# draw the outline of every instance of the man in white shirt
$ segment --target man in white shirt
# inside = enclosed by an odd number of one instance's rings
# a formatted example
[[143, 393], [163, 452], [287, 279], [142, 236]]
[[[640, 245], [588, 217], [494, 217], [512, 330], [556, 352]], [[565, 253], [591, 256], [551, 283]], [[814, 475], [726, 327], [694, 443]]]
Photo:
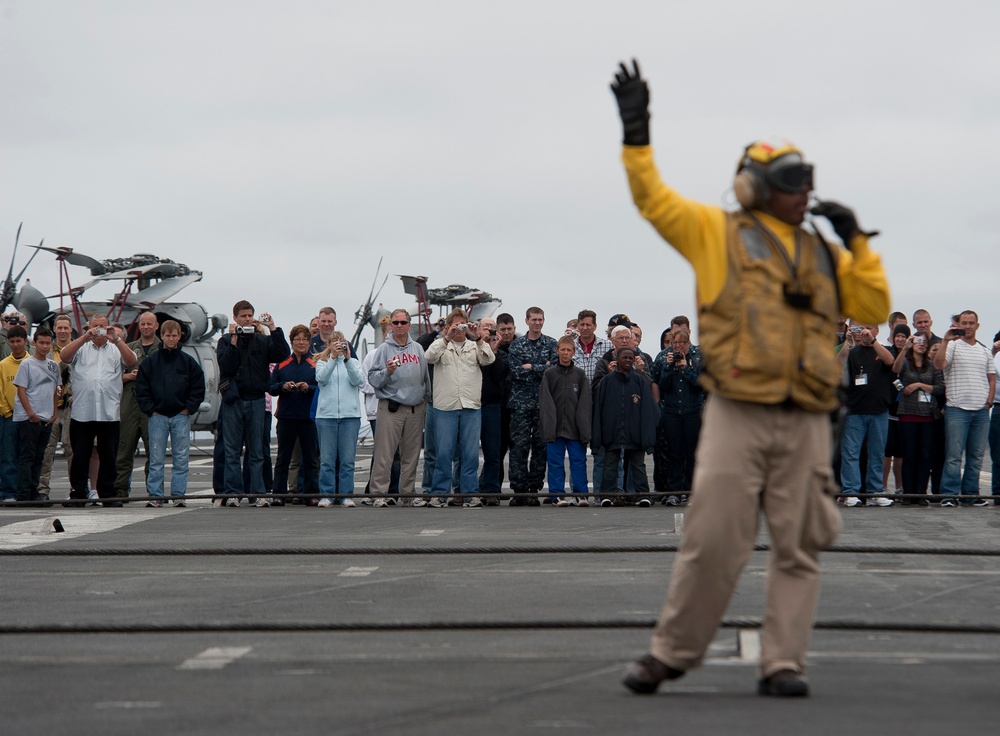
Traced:
[[[988, 500], [979, 496], [979, 479], [989, 427], [989, 412], [994, 402], [997, 369], [990, 350], [976, 340], [976, 333], [979, 327], [977, 314], [970, 309], [960, 313], [958, 327], [948, 331], [934, 361], [935, 368], [944, 371], [946, 390], [945, 427], [945, 463], [941, 487], [941, 495], [970, 497], [961, 501], [964, 506], [988, 506]], [[957, 499], [946, 498], [941, 501], [941, 507], [955, 507]], [[964, 474], [962, 470], [962, 454], [966, 457]]]
[[63, 505], [83, 505], [88, 495], [87, 487], [91, 454], [96, 438], [99, 463], [96, 491], [106, 507], [120, 507], [124, 505], [115, 499], [116, 462], [119, 436], [120, 405], [123, 385], [121, 379], [123, 367], [131, 368], [136, 362], [136, 356], [104, 315], [96, 315], [90, 319], [88, 330], [60, 351], [61, 362], [71, 363], [74, 388], [74, 398], [71, 410], [70, 438], [73, 449], [73, 460], [70, 471], [71, 501]]
[[445, 328], [427, 350], [425, 356], [428, 363], [435, 366], [433, 389], [433, 404], [437, 415], [435, 423], [435, 441], [437, 452], [430, 505], [436, 507], [444, 507], [451, 487], [452, 462], [457, 452], [460, 459], [460, 491], [467, 506], [478, 507], [482, 505], [478, 495], [479, 444], [481, 429], [482, 374], [480, 366], [493, 364], [495, 357], [488, 343], [484, 341], [477, 324], [468, 322], [467, 314], [457, 308], [449, 316]]

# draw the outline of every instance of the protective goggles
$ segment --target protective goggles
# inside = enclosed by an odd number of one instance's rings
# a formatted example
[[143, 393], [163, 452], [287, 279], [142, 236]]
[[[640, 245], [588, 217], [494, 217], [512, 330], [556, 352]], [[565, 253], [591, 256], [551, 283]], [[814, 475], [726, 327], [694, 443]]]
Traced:
[[782, 156], [769, 164], [765, 172], [765, 179], [768, 185], [777, 190], [788, 193], [796, 193], [813, 188], [813, 172], [814, 168], [812, 164], [804, 162], [799, 154], [791, 153]]

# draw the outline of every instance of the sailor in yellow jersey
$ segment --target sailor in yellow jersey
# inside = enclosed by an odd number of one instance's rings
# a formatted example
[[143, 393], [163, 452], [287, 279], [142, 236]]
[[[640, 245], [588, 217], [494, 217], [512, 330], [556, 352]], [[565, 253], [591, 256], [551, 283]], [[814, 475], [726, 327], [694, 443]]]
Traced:
[[870, 325], [884, 322], [889, 312], [889, 290], [881, 262], [850, 209], [833, 202], [821, 202], [811, 212], [828, 218], [847, 249], [829, 244], [816, 232], [804, 227], [813, 180], [813, 165], [788, 141], [757, 142], [744, 149], [733, 185], [740, 209], [734, 213], [689, 201], [663, 183], [654, 164], [649, 138], [648, 87], [634, 61], [632, 70], [622, 64], [612, 85], [624, 127], [623, 158], [633, 199], [643, 217], [692, 265], [696, 277], [700, 345], [704, 359], [703, 383], [709, 393], [696, 460], [692, 498], [664, 609], [653, 633], [650, 653], [627, 668], [623, 683], [636, 693], [654, 693], [660, 684], [700, 665], [756, 541], [760, 511], [766, 517], [771, 543], [758, 689], [762, 695], [806, 696], [805, 657], [819, 593], [818, 552], [833, 543], [840, 529], [839, 516], [832, 497], [830, 411], [836, 407], [840, 370], [833, 341], [841, 313]]

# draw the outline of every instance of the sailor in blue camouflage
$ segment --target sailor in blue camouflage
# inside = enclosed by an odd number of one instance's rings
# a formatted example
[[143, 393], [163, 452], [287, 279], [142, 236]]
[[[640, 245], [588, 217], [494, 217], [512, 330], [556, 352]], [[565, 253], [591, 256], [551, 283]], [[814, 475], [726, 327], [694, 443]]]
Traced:
[[[511, 372], [511, 391], [509, 401], [511, 416], [509, 468], [511, 490], [516, 493], [535, 492], [542, 490], [547, 464], [547, 449], [539, 430], [538, 397], [543, 372], [558, 361], [556, 340], [541, 333], [544, 322], [544, 313], [539, 307], [530, 307], [526, 314], [527, 334], [515, 339], [510, 348], [509, 361]], [[516, 498], [511, 501], [511, 505], [539, 505], [538, 499], [533, 498], [526, 501]]]

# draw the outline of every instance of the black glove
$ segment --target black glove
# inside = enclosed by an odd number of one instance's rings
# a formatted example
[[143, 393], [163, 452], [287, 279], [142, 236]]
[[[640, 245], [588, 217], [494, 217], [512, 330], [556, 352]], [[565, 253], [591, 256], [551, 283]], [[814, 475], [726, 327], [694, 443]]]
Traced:
[[864, 234], [868, 237], [873, 237], [879, 234], [878, 230], [867, 232], [861, 231], [854, 212], [846, 206], [833, 201], [822, 201], [810, 210], [812, 215], [825, 217], [829, 220], [834, 230], [841, 239], [845, 246], [849, 245], [851, 238], [858, 233]]
[[615, 80], [610, 87], [616, 97], [623, 126], [623, 144], [633, 146], [648, 146], [650, 142], [648, 105], [650, 96], [646, 81], [642, 79], [637, 62], [633, 58], [633, 72], [629, 71], [624, 63], [620, 63], [620, 71], [615, 73]]

